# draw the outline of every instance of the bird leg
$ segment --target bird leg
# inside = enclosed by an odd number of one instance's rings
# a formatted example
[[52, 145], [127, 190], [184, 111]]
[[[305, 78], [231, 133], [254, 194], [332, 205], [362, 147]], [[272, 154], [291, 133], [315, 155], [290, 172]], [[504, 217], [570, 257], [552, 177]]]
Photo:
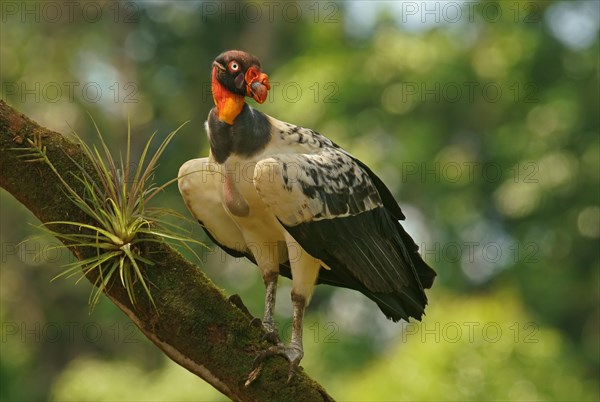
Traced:
[[303, 319], [306, 302], [305, 297], [292, 292], [292, 301], [294, 310], [292, 328], [292, 336], [289, 346], [285, 346], [280, 343], [270, 347], [259, 354], [255, 359], [253, 364], [253, 368], [248, 377], [245, 383], [246, 387], [256, 380], [262, 369], [262, 366], [266, 358], [277, 355], [283, 356], [290, 362], [290, 366], [288, 374], [288, 384], [293, 379], [298, 369], [300, 362], [304, 355], [302, 337]]
[[263, 326], [267, 332], [263, 339], [275, 344], [280, 344], [281, 342], [275, 326], [274, 317], [274, 311], [276, 296], [278, 273], [270, 271], [263, 275], [266, 289], [265, 302], [265, 307], [263, 321]]
[[303, 332], [303, 322], [304, 312], [306, 305], [306, 300], [304, 296], [298, 295], [292, 292], [292, 302], [294, 311], [293, 315], [292, 330], [292, 335], [289, 347], [285, 350], [285, 355], [290, 362], [290, 368], [288, 378], [288, 383], [293, 378], [299, 366], [299, 364], [304, 355], [302, 338]]

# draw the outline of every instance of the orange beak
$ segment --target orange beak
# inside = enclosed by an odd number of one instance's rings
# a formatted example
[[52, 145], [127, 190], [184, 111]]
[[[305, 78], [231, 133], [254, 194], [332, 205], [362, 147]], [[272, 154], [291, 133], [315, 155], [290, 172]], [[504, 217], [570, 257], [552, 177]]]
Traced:
[[264, 103], [268, 95], [268, 91], [270, 90], [270, 84], [268, 80], [268, 75], [264, 74], [255, 66], [251, 66], [245, 73], [246, 91], [246, 96], [252, 97], [256, 101], [261, 104]]

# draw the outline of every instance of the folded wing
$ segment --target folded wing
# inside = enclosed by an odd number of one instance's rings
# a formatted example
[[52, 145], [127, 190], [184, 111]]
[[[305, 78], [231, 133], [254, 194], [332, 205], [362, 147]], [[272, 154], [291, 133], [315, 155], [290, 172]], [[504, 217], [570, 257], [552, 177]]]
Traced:
[[377, 176], [358, 160], [334, 145], [323, 147], [314, 153], [278, 154], [262, 160], [255, 166], [254, 185], [261, 198], [269, 207], [286, 229], [309, 254], [323, 262], [331, 271], [321, 270], [319, 281], [358, 290], [376, 302], [387, 317], [395, 321], [412, 317], [421, 319], [427, 300], [423, 289], [431, 286], [435, 273], [419, 256], [416, 245], [397, 220], [405, 218], [389, 191]]

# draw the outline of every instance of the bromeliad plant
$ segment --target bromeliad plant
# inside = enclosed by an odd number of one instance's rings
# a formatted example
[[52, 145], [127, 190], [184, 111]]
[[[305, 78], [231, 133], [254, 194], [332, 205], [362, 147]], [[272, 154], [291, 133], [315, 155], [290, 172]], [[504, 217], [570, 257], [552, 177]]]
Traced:
[[[94, 145], [90, 147], [74, 132], [76, 138], [83, 152], [91, 162], [92, 169], [88, 170], [80, 163], [71, 158], [77, 169], [72, 174], [84, 190], [81, 194], [72, 187], [50, 161], [40, 138], [29, 140], [30, 147], [13, 149], [17, 151], [28, 151], [19, 156], [31, 162], [38, 161], [46, 163], [58, 178], [70, 200], [93, 220], [93, 224], [69, 221], [48, 222], [41, 226], [46, 232], [62, 240], [67, 245], [58, 247], [92, 248], [95, 255], [67, 264], [64, 270], [58, 277], [82, 274], [78, 281], [95, 272], [95, 288], [89, 296], [90, 310], [98, 303], [100, 296], [117, 276], [126, 290], [132, 304], [136, 303], [134, 284], [139, 281], [150, 301], [155, 307], [148, 280], [144, 278], [144, 268], [154, 265], [153, 261], [142, 254], [143, 243], [167, 241], [183, 247], [195, 255], [188, 243], [202, 244], [191, 238], [191, 233], [164, 218], [171, 216], [184, 220], [188, 219], [170, 209], [148, 207], [149, 202], [166, 187], [178, 179], [173, 179], [160, 186], [154, 184], [154, 175], [159, 159], [172, 139], [182, 126], [171, 132], [151, 155], [150, 148], [156, 133], [151, 135], [134, 169], [131, 158], [131, 127], [128, 123], [125, 159], [120, 155], [117, 163], [109, 150], [100, 131], [94, 122], [100, 142], [100, 149]], [[70, 234], [51, 229], [55, 224], [74, 228]]]

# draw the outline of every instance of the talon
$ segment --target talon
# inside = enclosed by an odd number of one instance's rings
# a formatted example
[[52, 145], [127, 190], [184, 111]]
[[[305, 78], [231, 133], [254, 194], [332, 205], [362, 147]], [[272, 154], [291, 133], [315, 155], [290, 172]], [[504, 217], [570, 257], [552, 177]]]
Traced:
[[249, 387], [258, 377], [262, 369], [262, 364], [252, 370], [249, 374], [247, 380], [246, 380], [244, 385], [245, 387]]
[[290, 370], [289, 368], [287, 383], [290, 384], [295, 377], [298, 369], [299, 367], [299, 360], [291, 363], [290, 364]]
[[278, 332], [273, 322], [271, 321], [263, 321], [262, 325], [266, 333], [262, 336], [261, 340], [263, 341], [267, 341], [275, 345], [282, 345], [282, 343], [278, 334]]
[[228, 301], [235, 306], [239, 308], [242, 312], [248, 316], [253, 320], [256, 319], [250, 312], [246, 306], [244, 304], [241, 298], [238, 294], [233, 294], [228, 297]]
[[276, 330], [270, 330], [272, 331], [267, 331], [262, 337], [261, 341], [267, 341], [275, 345], [281, 345], [282, 343], [278, 334]]
[[249, 325], [255, 327], [262, 327], [262, 322], [259, 318], [253, 317]]

